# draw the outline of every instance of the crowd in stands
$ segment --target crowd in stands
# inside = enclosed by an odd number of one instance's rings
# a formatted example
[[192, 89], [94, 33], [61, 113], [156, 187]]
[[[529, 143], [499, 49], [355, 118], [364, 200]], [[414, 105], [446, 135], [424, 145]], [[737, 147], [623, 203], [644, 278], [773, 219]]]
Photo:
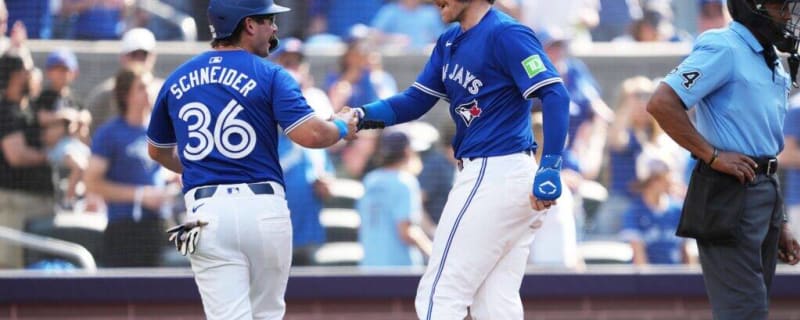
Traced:
[[[154, 96], [164, 83], [154, 75], [156, 41], [181, 39], [173, 24], [124, 0], [6, 1], [0, 0], [0, 226], [27, 231], [31, 223], [60, 214], [80, 212], [106, 220], [101, 246], [93, 252], [103, 267], [141, 267], [165, 265], [169, 260], [163, 231], [185, 212], [179, 192], [180, 177], [154, 163], [147, 155], [145, 133]], [[604, 102], [601, 89], [588, 66], [570, 54], [570, 48], [594, 41], [691, 41], [694, 34], [726, 24], [724, 1], [608, 0], [498, 0], [496, 6], [533, 28], [546, 53], [561, 74], [571, 98], [569, 137], [564, 156], [564, 194], [540, 227], [531, 250], [531, 264], [579, 268], [585, 264], [579, 244], [594, 241], [622, 243], [631, 255], [619, 261], [637, 264], [670, 264], [695, 263], [691, 242], [674, 236], [689, 172], [694, 160], [663, 133], [644, 108], [659, 80], [633, 75], [618, 85], [617, 102]], [[294, 265], [325, 265], [324, 248], [335, 239], [360, 244], [350, 263], [368, 266], [424, 265], [433, 234], [457, 172], [450, 144], [454, 128], [415, 121], [389, 130], [361, 132], [360, 139], [325, 150], [306, 149], [281, 136], [278, 149], [293, 221]], [[300, 85], [306, 99], [320, 117], [327, 118], [344, 106], [358, 106], [401, 91], [390, 71], [383, 68], [381, 49], [425, 50], [445, 28], [436, 7], [424, 0], [285, 0], [281, 3], [297, 9], [277, 18], [283, 38], [279, 49], [269, 58], [284, 67]], [[75, 96], [70, 87], [81, 75], [78, 60], [69, 47], [51, 51], [44, 65], [35, 66], [26, 39], [119, 40], [119, 69], [114, 76], [97, 83], [86, 97]], [[795, 230], [800, 230], [800, 134], [798, 126], [787, 125], [785, 152], [779, 157], [786, 184], [786, 205]], [[322, 79], [312, 79], [305, 46], [344, 43], [344, 51], [335, 70]], [[167, 4], [196, 18], [201, 40], [208, 38], [205, 14], [206, 1], [163, 0]], [[0, 241], [0, 267], [20, 268], [35, 264], [19, 247]], [[342, 235], [324, 215], [327, 208], [347, 209], [358, 222], [354, 235]], [[697, 12], [696, 24], [689, 31], [676, 24], [674, 11], [685, 12], [688, 3]], [[794, 97], [787, 121], [800, 124], [800, 96]], [[534, 103], [534, 132], [541, 142], [541, 110]], [[343, 180], [355, 181], [364, 191], [343, 195]], [[608, 197], [596, 197], [597, 190], [607, 191]], [[598, 209], [587, 204], [600, 201]]]

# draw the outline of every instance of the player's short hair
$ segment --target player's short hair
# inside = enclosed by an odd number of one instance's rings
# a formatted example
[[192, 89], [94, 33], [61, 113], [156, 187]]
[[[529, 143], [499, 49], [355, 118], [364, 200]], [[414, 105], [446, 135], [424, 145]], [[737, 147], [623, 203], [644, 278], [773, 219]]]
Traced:
[[133, 86], [136, 82], [136, 80], [146, 81], [146, 75], [143, 68], [136, 66], [135, 67], [123, 69], [119, 71], [115, 78], [115, 85], [113, 91], [115, 100], [116, 100], [120, 115], [124, 116], [128, 108], [127, 101], [128, 96]]
[[218, 39], [213, 39], [211, 43], [211, 47], [226, 46], [234, 46], [239, 44], [247, 17], [253, 19], [256, 23], [261, 24], [265, 23], [269, 19], [274, 19], [274, 14], [267, 14], [265, 15], [260, 15], [248, 16], [244, 18], [239, 22], [234, 30], [229, 37], [222, 38]]

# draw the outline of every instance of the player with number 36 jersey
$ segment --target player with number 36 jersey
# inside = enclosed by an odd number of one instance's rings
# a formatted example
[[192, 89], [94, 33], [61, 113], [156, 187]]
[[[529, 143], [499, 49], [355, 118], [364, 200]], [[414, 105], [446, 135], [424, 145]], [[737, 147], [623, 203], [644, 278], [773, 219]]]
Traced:
[[357, 117], [347, 106], [328, 121], [316, 117], [304, 98], [296, 81], [280, 67], [264, 59], [277, 45], [275, 15], [291, 9], [277, 5], [271, 0], [212, 0], [207, 8], [213, 36], [212, 50], [198, 55], [175, 70], [167, 79], [158, 96], [148, 129], [149, 153], [152, 158], [171, 170], [182, 173], [188, 220], [169, 230], [170, 238], [182, 254], [188, 254], [208, 319], [282, 319], [285, 312], [284, 294], [290, 268], [292, 231], [284, 190], [284, 183], [277, 150], [278, 130], [282, 130], [295, 142], [305, 147], [318, 148], [330, 146], [343, 138], [354, 139]]
[[[313, 111], [302, 97], [299, 88], [286, 71], [266, 60], [242, 50], [208, 51], [195, 57], [177, 69], [166, 81], [157, 99], [149, 132], [150, 141], [157, 146], [175, 145], [184, 165], [183, 180], [185, 191], [202, 185], [256, 181], [273, 181], [283, 184], [282, 172], [278, 160], [277, 147], [278, 124], [287, 134], [313, 115]], [[270, 101], [281, 101], [277, 107]]]

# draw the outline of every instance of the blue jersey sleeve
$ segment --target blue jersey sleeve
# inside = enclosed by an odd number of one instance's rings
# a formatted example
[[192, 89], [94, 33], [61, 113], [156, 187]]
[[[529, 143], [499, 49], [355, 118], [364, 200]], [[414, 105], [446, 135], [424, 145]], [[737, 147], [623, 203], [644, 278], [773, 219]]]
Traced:
[[160, 91], [152, 112], [147, 132], [147, 138], [150, 143], [155, 146], [165, 148], [171, 147], [176, 145], [176, 138], [171, 118], [170, 117], [167, 102], [166, 85]]
[[731, 48], [723, 37], [714, 33], [705, 33], [698, 40], [689, 56], [677, 67], [666, 76], [663, 81], [673, 89], [683, 102], [687, 109], [691, 108], [706, 96], [727, 83], [731, 76], [735, 65]]
[[495, 38], [495, 59], [503, 70], [512, 77], [518, 89], [522, 96], [529, 98], [539, 89], [549, 84], [562, 82], [558, 72], [544, 52], [541, 45], [530, 28], [517, 24], [513, 24], [499, 32], [504, 35]]
[[445, 87], [442, 80], [443, 60], [443, 37], [440, 36], [428, 61], [422, 71], [418, 76], [416, 81], [412, 86], [424, 93], [446, 101], [449, 101]]
[[282, 69], [278, 69], [274, 74], [272, 85], [272, 105], [275, 118], [286, 134], [290, 132], [298, 126], [309, 119], [314, 116], [313, 109], [309, 106], [302, 93], [298, 84], [287, 72]]

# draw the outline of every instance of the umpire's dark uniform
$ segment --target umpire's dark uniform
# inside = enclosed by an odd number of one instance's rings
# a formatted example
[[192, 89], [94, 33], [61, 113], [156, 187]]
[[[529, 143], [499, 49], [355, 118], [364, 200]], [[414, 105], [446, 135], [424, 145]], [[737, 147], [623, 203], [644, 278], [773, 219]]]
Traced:
[[[783, 233], [784, 215], [781, 194], [775, 173], [777, 166], [776, 156], [783, 148], [783, 127], [791, 81], [778, 59], [772, 46], [764, 47], [751, 30], [738, 19], [724, 29], [709, 31], [700, 36], [687, 59], [667, 76], [648, 105], [649, 110], [669, 135], [700, 158], [692, 176], [678, 234], [697, 238], [706, 287], [712, 306], [715, 319], [767, 319], [768, 293], [775, 271], [780, 237], [792, 238]], [[695, 131], [681, 107], [696, 109]]]

